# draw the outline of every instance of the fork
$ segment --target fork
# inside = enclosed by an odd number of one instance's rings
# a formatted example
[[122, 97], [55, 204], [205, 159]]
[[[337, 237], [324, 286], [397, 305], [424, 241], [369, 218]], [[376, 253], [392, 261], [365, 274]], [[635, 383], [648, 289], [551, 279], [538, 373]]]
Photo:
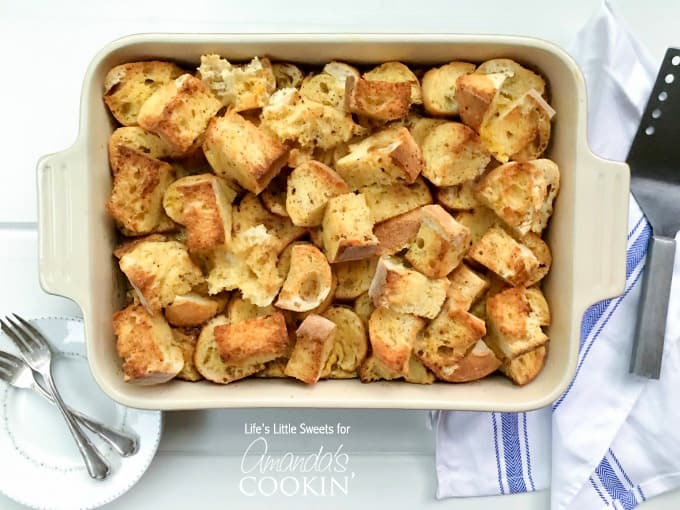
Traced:
[[42, 376], [70, 430], [91, 478], [101, 480], [107, 478], [111, 471], [110, 465], [104, 457], [86, 435], [76, 420], [69, 412], [53, 380], [51, 366], [52, 352], [45, 338], [32, 325], [14, 313], [14, 317], [21, 325], [8, 317], [0, 321], [0, 327], [15, 343], [27, 365], [34, 371]]
[[[54, 399], [44, 387], [44, 384], [22, 360], [15, 356], [6, 352], [0, 351], [0, 378], [15, 388], [32, 390], [54, 405]], [[101, 438], [123, 457], [131, 456], [137, 452], [138, 446], [137, 438], [125, 432], [107, 426], [69, 407], [68, 409], [80, 424]]]

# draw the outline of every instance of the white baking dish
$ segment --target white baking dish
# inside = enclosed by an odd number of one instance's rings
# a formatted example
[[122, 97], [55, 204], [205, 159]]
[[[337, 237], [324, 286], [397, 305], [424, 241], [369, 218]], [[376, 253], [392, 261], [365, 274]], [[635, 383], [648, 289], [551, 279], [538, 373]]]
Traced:
[[[79, 138], [69, 150], [42, 158], [38, 166], [40, 255], [41, 284], [46, 291], [73, 299], [81, 306], [85, 321], [90, 367], [100, 387], [115, 400], [133, 407], [168, 410], [225, 407], [349, 407], [518, 411], [541, 407], [555, 400], [566, 388], [576, 369], [582, 314], [591, 303], [619, 294], [624, 287], [629, 173], [626, 165], [595, 158], [586, 143], [586, 95], [582, 76], [572, 59], [561, 49], [545, 41], [518, 37], [461, 35], [245, 34], [149, 34], [132, 36], [114, 41], [97, 54], [86, 72], [82, 93]], [[335, 58], [361, 64], [399, 60], [416, 64], [436, 64], [458, 59], [480, 61], [496, 57], [509, 57], [538, 69], [550, 83], [551, 103], [557, 112], [549, 156], [559, 164], [563, 181], [547, 237], [554, 256], [553, 268], [543, 287], [553, 312], [549, 353], [545, 367], [534, 382], [520, 389], [499, 375], [463, 385], [438, 383], [428, 387], [398, 382], [362, 384], [357, 380], [324, 381], [312, 387], [290, 380], [246, 380], [226, 386], [178, 381], [154, 387], [138, 387], [123, 382], [110, 317], [121, 303], [120, 276], [111, 253], [117, 236], [104, 208], [111, 186], [106, 141], [114, 126], [102, 100], [104, 75], [114, 64], [145, 59], [171, 59], [194, 67], [204, 52], [215, 52], [231, 60], [246, 60], [255, 55], [267, 55], [276, 60], [321, 64]]]

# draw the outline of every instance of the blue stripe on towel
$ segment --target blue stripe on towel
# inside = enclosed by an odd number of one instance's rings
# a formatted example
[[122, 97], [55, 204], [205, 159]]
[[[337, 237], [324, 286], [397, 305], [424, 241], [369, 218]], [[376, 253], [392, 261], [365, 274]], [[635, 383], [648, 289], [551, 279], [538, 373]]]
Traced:
[[589, 480], [593, 488], [605, 504], [609, 507], [610, 503], [606, 498], [599, 488], [596, 483], [591, 476]]
[[606, 457], [602, 459], [595, 471], [606, 490], [613, 500], [617, 500], [621, 503], [625, 510], [631, 510], [636, 507], [638, 503], [637, 499], [632, 491], [626, 490], [622, 483], [614, 471]]
[[490, 415], [492, 421], [494, 438], [494, 444], [497, 467], [498, 482], [501, 494], [505, 494], [502, 481], [502, 475], [500, 463], [499, 447], [498, 438], [498, 432], [495, 417], [496, 412], [492, 412]]
[[528, 439], [527, 424], [526, 412], [522, 414], [524, 437], [524, 442], [526, 455], [527, 469], [528, 476], [532, 491], [536, 491], [532, 475], [531, 460], [530, 450], [529, 445]]
[[637, 489], [641, 496], [643, 500], [644, 501], [648, 500], [647, 499], [643, 491], [641, 486], [639, 485], [638, 484]]
[[616, 456], [611, 448], [608, 450], [610, 455], [619, 469], [629, 486], [629, 488], [632, 488], [633, 484], [633, 483], [623, 468], [620, 462]]
[[526, 487], [523, 475], [522, 459], [520, 449], [518, 425], [518, 418], [516, 413], [501, 413], [501, 420], [503, 441], [506, 476], [511, 493], [526, 492]]

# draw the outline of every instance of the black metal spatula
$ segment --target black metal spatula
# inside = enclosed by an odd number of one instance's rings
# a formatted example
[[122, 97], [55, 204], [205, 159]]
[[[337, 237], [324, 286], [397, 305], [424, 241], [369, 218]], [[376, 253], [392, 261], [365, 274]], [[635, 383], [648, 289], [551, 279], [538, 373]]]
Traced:
[[[674, 238], [680, 227], [680, 50], [671, 48], [667, 51], [627, 159], [631, 172], [631, 185], [633, 193], [653, 229], [653, 235], [649, 242], [639, 313], [630, 371], [641, 376], [658, 379], [660, 374], [675, 250]], [[680, 313], [677, 309], [670, 313]]]

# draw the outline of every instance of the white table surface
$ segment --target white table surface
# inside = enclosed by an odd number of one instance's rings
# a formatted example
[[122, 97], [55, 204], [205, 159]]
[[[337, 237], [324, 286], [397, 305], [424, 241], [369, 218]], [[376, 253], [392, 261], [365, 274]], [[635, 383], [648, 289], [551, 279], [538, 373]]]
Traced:
[[[598, 7], [599, 0], [574, 0], [552, 4], [530, 0], [461, 2], [397, 0], [386, 1], [346, 0], [341, 2], [252, 0], [240, 1], [146, 2], [131, 0], [78, 2], [74, 0], [13, 2], [0, 0], [0, 60], [4, 66], [0, 85], [0, 144], [3, 156], [0, 165], [0, 276], [4, 290], [0, 295], [0, 315], [13, 311], [30, 317], [79, 315], [79, 308], [70, 301], [42, 293], [37, 280], [35, 164], [39, 156], [66, 148], [76, 137], [80, 83], [89, 60], [97, 50], [112, 39], [130, 33], [155, 31], [204, 32], [467, 32], [521, 34], [542, 37], [568, 47], [578, 29]], [[434, 497], [436, 483], [432, 434], [427, 428], [425, 412], [375, 411], [226, 410], [222, 411], [168, 413], [158, 456], [140, 483], [106, 509], [164, 508], [170, 510], [199, 506], [205, 510], [231, 508], [361, 508], [375, 505], [377, 499], [392, 509], [435, 508], [478, 509], [501, 506], [507, 509], [546, 509], [549, 505], [549, 492], [487, 498], [437, 501]], [[258, 422], [344, 424], [352, 426], [348, 436], [272, 438], [271, 449], [304, 453], [323, 447], [331, 450], [342, 444], [350, 459], [350, 471], [354, 472], [348, 496], [256, 498], [244, 496], [238, 489], [241, 458], [252, 437], [245, 434], [245, 423]], [[656, 61], [660, 61], [667, 46], [680, 45], [677, 24], [680, 14], [680, 1], [613, 0]], [[680, 507], [680, 491], [659, 497], [641, 505], [644, 510], [674, 509]], [[0, 509], [23, 508], [0, 495]]]

